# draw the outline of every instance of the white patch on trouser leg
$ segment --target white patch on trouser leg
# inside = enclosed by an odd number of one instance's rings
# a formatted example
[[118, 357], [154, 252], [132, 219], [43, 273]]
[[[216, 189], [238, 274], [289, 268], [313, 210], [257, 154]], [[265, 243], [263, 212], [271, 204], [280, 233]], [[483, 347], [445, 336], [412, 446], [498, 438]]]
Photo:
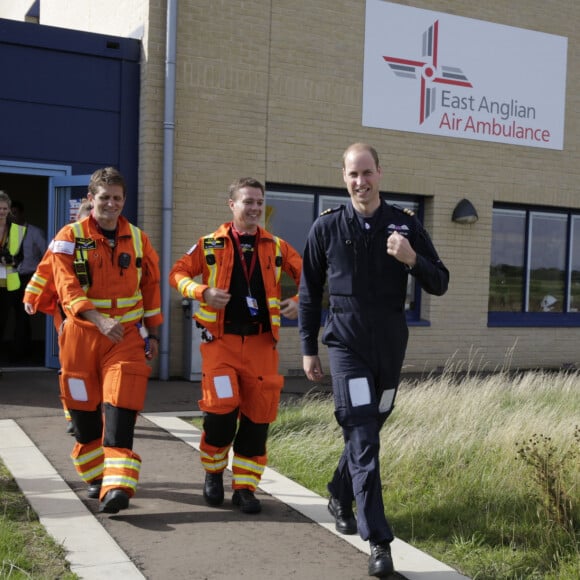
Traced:
[[214, 385], [218, 398], [229, 398], [233, 397], [233, 391], [229, 375], [228, 377], [227, 375], [224, 376], [218, 376], [213, 378]]
[[389, 389], [384, 391], [383, 390], [379, 404], [379, 412], [383, 413], [389, 411], [392, 406], [395, 394], [395, 389]]
[[85, 381], [78, 378], [68, 377], [68, 386], [71, 397], [75, 400], [84, 402], [88, 401], [88, 396], [86, 388]]
[[371, 400], [370, 390], [368, 381], [366, 377], [349, 379], [348, 384], [349, 393], [352, 407], [356, 407], [370, 404]]

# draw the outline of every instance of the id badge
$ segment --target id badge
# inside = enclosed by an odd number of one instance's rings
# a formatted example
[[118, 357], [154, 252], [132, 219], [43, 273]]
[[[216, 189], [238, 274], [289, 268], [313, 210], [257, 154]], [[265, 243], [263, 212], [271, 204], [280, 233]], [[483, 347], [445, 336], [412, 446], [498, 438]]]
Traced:
[[251, 316], [257, 316], [259, 311], [257, 300], [253, 297], [251, 296], [247, 296], [246, 298], [246, 302]]

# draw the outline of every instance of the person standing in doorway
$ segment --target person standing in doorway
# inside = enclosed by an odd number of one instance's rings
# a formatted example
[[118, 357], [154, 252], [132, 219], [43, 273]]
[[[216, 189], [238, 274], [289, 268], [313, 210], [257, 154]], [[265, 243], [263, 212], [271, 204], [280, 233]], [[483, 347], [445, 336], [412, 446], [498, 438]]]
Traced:
[[[382, 174], [376, 149], [364, 143], [355, 143], [344, 151], [342, 176], [350, 197], [349, 203], [324, 212], [314, 223], [307, 237], [300, 288], [299, 325], [302, 347], [304, 372], [309, 380], [318, 381], [324, 376], [318, 353], [318, 336], [321, 322], [323, 290], [327, 281], [329, 294], [329, 310], [322, 341], [328, 348], [336, 418], [343, 431], [344, 449], [328, 489], [330, 496], [328, 508], [335, 519], [337, 531], [344, 534], [358, 533], [362, 539], [370, 541], [369, 576], [388, 577], [394, 570], [390, 546], [394, 536], [384, 512], [379, 462], [380, 430], [393, 408], [408, 339], [405, 305], [408, 276], [412, 275], [427, 293], [443, 295], [448, 287], [449, 275], [426, 232], [411, 211], [383, 202], [378, 189]], [[358, 510], [354, 519], [353, 500]]]
[[[26, 227], [14, 223], [11, 217], [11, 199], [7, 193], [0, 191], [0, 345], [3, 344], [5, 332], [11, 311], [14, 311], [14, 307], [17, 302], [17, 294], [21, 286], [20, 276], [17, 269], [23, 258], [22, 244], [26, 233]], [[8, 350], [10, 354], [9, 360], [14, 357], [14, 345], [10, 344], [9, 348], [1, 350]], [[23, 306], [18, 304], [21, 311]]]
[[[214, 232], [201, 238], [173, 267], [170, 274], [170, 283], [184, 297], [198, 300], [201, 306], [194, 316], [202, 331], [202, 398], [198, 403], [204, 413], [203, 430], [200, 448], [202, 464], [206, 473], [203, 495], [208, 506], [221, 506], [224, 501], [223, 473], [228, 463], [228, 453], [233, 444], [233, 490], [232, 503], [246, 514], [261, 512], [261, 504], [255, 492], [267, 463], [266, 443], [269, 425], [276, 417], [284, 378], [279, 374], [277, 345], [282, 316], [296, 320], [298, 311], [297, 296], [281, 301], [281, 274], [286, 271], [298, 286], [301, 270], [301, 257], [292, 246], [259, 226], [265, 201], [263, 184], [252, 178], [240, 178], [230, 185], [228, 202], [234, 220], [223, 224]], [[203, 276], [200, 284], [193, 280], [197, 275]]]
[[20, 279], [20, 288], [13, 293], [13, 309], [15, 320], [14, 349], [12, 355], [14, 362], [20, 362], [29, 358], [32, 349], [31, 330], [30, 320], [22, 306], [25, 289], [42, 258], [46, 250], [46, 238], [42, 229], [27, 222], [25, 214], [24, 205], [18, 201], [13, 201], [11, 206], [12, 222], [26, 229], [22, 245], [22, 259], [16, 268]]
[[60, 377], [61, 397], [72, 417], [76, 442], [71, 456], [78, 474], [87, 484], [89, 497], [100, 497], [100, 512], [115, 513], [128, 507], [130, 498], [136, 493], [142, 459], [133, 449], [134, 428], [137, 414], [143, 407], [151, 368], [147, 364], [158, 352], [157, 330], [162, 321], [160, 306], [160, 275], [157, 255], [146, 234], [121, 215], [126, 199], [126, 185], [123, 177], [115, 168], [107, 167], [93, 172], [88, 187], [88, 200], [94, 205], [90, 216], [61, 228], [50, 246], [53, 276], [59, 302], [65, 317], [59, 337], [61, 373]]

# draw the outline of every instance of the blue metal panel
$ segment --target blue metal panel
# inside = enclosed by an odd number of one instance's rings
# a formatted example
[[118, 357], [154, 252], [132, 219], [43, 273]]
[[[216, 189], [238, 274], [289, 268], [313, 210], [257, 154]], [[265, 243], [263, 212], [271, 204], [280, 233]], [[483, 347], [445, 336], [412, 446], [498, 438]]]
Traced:
[[124, 214], [131, 220], [136, 221], [138, 201], [137, 197], [140, 41], [0, 19], [0, 116], [2, 123], [0, 134], [0, 159], [71, 166], [73, 173], [89, 173], [103, 166], [114, 165], [124, 174], [128, 185], [128, 198]]

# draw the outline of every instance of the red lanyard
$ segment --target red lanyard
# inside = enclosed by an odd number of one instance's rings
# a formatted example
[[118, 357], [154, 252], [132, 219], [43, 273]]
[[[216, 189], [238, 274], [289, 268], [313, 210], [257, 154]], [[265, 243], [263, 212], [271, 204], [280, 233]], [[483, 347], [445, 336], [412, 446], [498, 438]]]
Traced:
[[256, 264], [257, 258], [257, 243], [259, 239], [259, 230], [257, 231], [255, 239], [254, 247], [254, 251], [253, 251], [249, 269], [248, 268], [247, 264], [241, 244], [239, 234], [236, 229], [232, 226], [231, 230], [234, 238], [235, 244], [240, 258], [242, 269], [248, 285], [248, 291], [251, 296], [250, 281]]

